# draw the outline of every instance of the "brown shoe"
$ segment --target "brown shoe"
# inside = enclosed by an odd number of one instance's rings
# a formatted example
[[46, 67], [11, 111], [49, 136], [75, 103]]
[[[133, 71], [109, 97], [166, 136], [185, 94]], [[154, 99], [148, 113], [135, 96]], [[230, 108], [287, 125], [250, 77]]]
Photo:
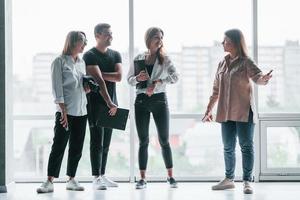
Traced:
[[212, 185], [212, 190], [223, 190], [235, 188], [234, 181], [230, 179], [226, 178], [225, 179], [221, 181], [217, 184], [213, 186]]

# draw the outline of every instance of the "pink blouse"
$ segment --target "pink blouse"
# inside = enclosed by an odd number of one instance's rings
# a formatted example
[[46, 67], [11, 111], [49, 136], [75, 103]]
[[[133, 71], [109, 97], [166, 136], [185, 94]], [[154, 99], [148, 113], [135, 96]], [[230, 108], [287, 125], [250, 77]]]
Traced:
[[249, 110], [251, 108], [253, 112], [253, 121], [257, 123], [257, 115], [252, 86], [250, 79], [257, 84], [262, 84], [264, 83], [261, 79], [263, 75], [261, 70], [257, 66], [249, 57], [238, 57], [230, 62], [228, 54], [219, 64], [215, 77], [213, 88], [213, 92], [210, 98], [208, 108], [210, 111], [218, 100], [217, 114], [216, 119], [217, 122], [225, 122], [229, 120], [231, 121], [248, 122]]

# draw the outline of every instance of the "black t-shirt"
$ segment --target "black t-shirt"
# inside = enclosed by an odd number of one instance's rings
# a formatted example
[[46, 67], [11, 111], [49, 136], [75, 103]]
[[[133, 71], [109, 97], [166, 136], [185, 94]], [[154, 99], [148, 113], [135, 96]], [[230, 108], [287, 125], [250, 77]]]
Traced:
[[[94, 47], [93, 48], [86, 52], [83, 56], [83, 60], [85, 61], [86, 65], [98, 65], [98, 68], [99, 66], [101, 72], [115, 72], [115, 64], [120, 63], [122, 63], [122, 59], [120, 53], [111, 49], [106, 49], [108, 50], [104, 53], [101, 52]], [[113, 103], [118, 104], [117, 100], [116, 89], [116, 84], [115, 82], [105, 81], [107, 89], [111, 99], [112, 99]], [[106, 105], [106, 103], [103, 98], [99, 93], [93, 93], [93, 91], [90, 95], [90, 101], [93, 103], [101, 103]]]
[[146, 64], [145, 66], [147, 70], [148, 75], [151, 77], [154, 65], [155, 64]]

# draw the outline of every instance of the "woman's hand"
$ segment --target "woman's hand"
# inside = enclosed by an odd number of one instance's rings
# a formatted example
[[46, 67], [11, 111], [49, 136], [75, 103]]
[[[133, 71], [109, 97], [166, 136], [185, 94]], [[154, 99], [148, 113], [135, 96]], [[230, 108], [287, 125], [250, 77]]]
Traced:
[[64, 127], [67, 132], [69, 128], [68, 127], [68, 122], [66, 109], [62, 109], [60, 121], [60, 124]]
[[213, 118], [211, 110], [206, 110], [204, 117], [202, 118], [202, 122], [212, 122], [213, 120]]
[[146, 91], [146, 95], [149, 97], [153, 95], [155, 87], [155, 84], [152, 84], [148, 86]]
[[111, 102], [108, 106], [109, 107], [109, 111], [108, 111], [110, 116], [114, 116], [116, 114], [117, 110], [117, 105], [115, 105], [115, 104]]
[[87, 93], [87, 94], [91, 92], [91, 90], [89, 86], [87, 85], [85, 85], [84, 88], [85, 93]]
[[272, 77], [271, 73], [272, 73], [273, 70], [270, 70], [267, 74], [262, 76], [261, 78], [262, 82], [264, 85], [268, 84], [268, 82]]
[[139, 82], [148, 80], [150, 78], [148, 74], [145, 70], [144, 70], [140, 71], [140, 73], [136, 76], [136, 80]]
[[156, 80], [154, 80], [151, 85], [148, 86], [146, 92], [146, 93], [149, 97], [153, 95], [155, 87], [156, 87], [156, 84], [161, 83], [162, 83], [162, 80], [160, 79]]

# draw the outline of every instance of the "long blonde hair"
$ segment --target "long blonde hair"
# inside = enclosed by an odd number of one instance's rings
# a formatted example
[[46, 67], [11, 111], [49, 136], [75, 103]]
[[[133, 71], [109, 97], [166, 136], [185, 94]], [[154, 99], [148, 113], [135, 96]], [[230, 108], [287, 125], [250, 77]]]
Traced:
[[87, 42], [86, 36], [84, 32], [80, 31], [70, 31], [67, 35], [64, 46], [62, 53], [64, 55], [71, 55], [73, 50], [76, 46], [77, 42], [81, 41], [85, 43]]
[[[146, 46], [149, 50], [151, 42], [151, 41], [155, 34], [157, 34], [159, 31], [164, 37], [164, 33], [161, 28], [155, 27], [150, 27], [146, 32], [144, 37]], [[156, 53], [159, 61], [159, 64], [163, 64], [163, 63], [165, 59], [165, 51], [163, 47], [163, 44], [158, 50]]]

